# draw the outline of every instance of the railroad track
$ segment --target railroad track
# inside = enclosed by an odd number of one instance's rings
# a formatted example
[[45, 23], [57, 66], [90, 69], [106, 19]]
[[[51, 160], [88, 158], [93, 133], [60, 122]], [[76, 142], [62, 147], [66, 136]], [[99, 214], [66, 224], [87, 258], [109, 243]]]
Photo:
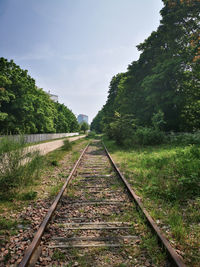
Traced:
[[154, 265], [150, 256], [144, 244], [145, 242], [144, 234], [138, 222], [139, 215], [138, 208], [140, 209], [165, 249], [169, 257], [163, 260], [162, 266], [181, 266], [185, 266], [181, 259], [166, 239], [161, 233], [149, 215], [143, 207], [140, 200], [131, 188], [112, 160], [106, 148], [103, 148], [100, 142], [96, 141], [85, 148], [70, 174], [66, 182], [50, 208], [46, 216], [27, 251], [19, 267], [28, 266], [161, 266], [161, 265]]

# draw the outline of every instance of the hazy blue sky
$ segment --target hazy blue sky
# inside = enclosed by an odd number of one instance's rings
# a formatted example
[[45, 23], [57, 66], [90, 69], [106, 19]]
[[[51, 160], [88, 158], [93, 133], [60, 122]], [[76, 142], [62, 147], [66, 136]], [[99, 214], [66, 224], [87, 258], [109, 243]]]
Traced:
[[162, 7], [162, 0], [0, 0], [0, 55], [9, 59], [13, 59], [21, 68], [28, 70], [30, 75], [36, 80], [36, 85], [59, 96], [59, 102], [66, 104], [77, 116], [80, 112], [89, 116], [90, 122], [106, 101], [107, 93], [110, 81], [113, 75], [126, 71], [127, 66], [133, 61], [138, 59], [139, 54], [135, 46], [140, 43], [149, 36], [152, 31], [157, 29], [159, 24], [160, 16], [159, 12]]

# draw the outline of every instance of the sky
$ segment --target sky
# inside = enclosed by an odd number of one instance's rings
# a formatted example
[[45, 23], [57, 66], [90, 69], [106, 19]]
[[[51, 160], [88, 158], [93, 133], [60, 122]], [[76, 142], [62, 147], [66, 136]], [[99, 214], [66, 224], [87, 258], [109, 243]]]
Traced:
[[0, 0], [0, 57], [4, 57], [9, 60], [13, 59], [15, 63], [23, 69], [27, 69], [29, 74], [36, 80], [36, 85], [45, 91], [49, 91], [53, 94], [58, 95], [59, 102], [64, 104], [73, 111], [74, 115], [83, 114], [89, 115], [89, 123], [101, 108], [105, 104], [110, 82], [113, 76], [121, 72], [125, 72], [128, 65], [133, 61], [138, 59], [139, 55], [136, 46], [143, 41], [159, 26], [160, 16], [159, 11], [163, 8], [162, 0]]

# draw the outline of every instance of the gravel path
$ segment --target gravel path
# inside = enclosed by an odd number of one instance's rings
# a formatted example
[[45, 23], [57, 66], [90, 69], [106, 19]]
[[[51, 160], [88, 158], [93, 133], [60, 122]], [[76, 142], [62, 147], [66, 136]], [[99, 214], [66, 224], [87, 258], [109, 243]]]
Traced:
[[[36, 145], [35, 145], [28, 147], [28, 150], [33, 151], [40, 151], [40, 154], [43, 155], [44, 155], [54, 150], [59, 148], [59, 147], [63, 146], [64, 142], [63, 138], [62, 140], [58, 140], [49, 142]], [[83, 135], [81, 136], [71, 137], [67, 139], [71, 142], [77, 140], [81, 138], [83, 138], [87, 135]]]

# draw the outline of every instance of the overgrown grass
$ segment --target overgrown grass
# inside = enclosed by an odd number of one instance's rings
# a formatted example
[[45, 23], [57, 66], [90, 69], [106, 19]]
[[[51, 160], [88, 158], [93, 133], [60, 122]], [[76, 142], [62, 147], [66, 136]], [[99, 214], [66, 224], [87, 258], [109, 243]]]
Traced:
[[9, 219], [5, 218], [7, 219], [4, 218], [0, 218], [0, 231], [3, 230], [9, 230], [17, 225], [17, 222], [14, 220]]
[[[19, 143], [6, 138], [2, 138], [0, 144], [0, 209], [4, 210], [3, 207], [8, 208], [8, 210], [12, 210], [13, 208], [20, 208], [21, 204], [19, 203], [17, 207], [16, 206], [13, 201], [28, 201], [33, 200], [37, 198], [38, 194], [37, 190], [35, 190], [35, 186], [40, 185], [40, 178], [42, 174], [46, 171], [52, 171], [55, 167], [59, 167], [59, 163], [68, 152], [65, 149], [61, 148], [51, 152], [44, 156], [40, 156], [37, 152], [30, 152], [26, 147], [22, 138]], [[72, 151], [72, 161], [78, 157], [79, 153], [75, 151]], [[84, 141], [81, 139], [73, 142], [69, 145], [78, 145]], [[56, 190], [53, 185], [51, 194], [54, 195], [53, 191], [57, 191]]]
[[88, 139], [96, 139], [96, 132], [95, 131], [92, 131], [88, 132], [88, 133], [86, 137]]
[[59, 249], [55, 249], [53, 255], [52, 256], [52, 260], [57, 260], [55, 261], [60, 260], [64, 260], [65, 258], [65, 254], [61, 251]]
[[59, 184], [53, 186], [53, 187], [50, 188], [50, 196], [53, 197], [57, 195], [61, 189], [63, 185], [63, 183], [59, 182], [61, 183], [57, 183]]
[[37, 151], [32, 152], [27, 150], [24, 143], [23, 138], [18, 142], [11, 140], [7, 138], [2, 138], [0, 144], [0, 200], [3, 199], [12, 200], [16, 193], [18, 189], [31, 184], [33, 181], [39, 177], [39, 174], [42, 167], [42, 158]]
[[71, 142], [67, 139], [66, 139], [62, 142], [64, 142], [64, 144], [62, 148], [64, 150], [68, 151], [72, 150], [72, 142]]
[[[198, 254], [198, 246], [200, 235], [200, 231], [199, 227], [200, 219], [199, 215], [200, 205], [200, 149], [198, 145], [176, 145], [168, 144], [157, 146], [140, 147], [129, 149], [125, 149], [118, 146], [112, 141], [105, 140], [108, 149], [124, 174], [138, 195], [142, 197], [144, 204], [154, 218], [167, 234], [168, 238], [173, 239], [179, 250], [184, 251], [182, 255], [190, 266], [196, 266], [200, 261]], [[192, 234], [191, 231], [191, 224], [192, 226]]]
[[31, 191], [20, 193], [18, 195], [18, 199], [21, 200], [25, 200], [23, 201], [28, 200], [34, 200], [37, 196], [37, 192], [32, 190], [29, 190]]

